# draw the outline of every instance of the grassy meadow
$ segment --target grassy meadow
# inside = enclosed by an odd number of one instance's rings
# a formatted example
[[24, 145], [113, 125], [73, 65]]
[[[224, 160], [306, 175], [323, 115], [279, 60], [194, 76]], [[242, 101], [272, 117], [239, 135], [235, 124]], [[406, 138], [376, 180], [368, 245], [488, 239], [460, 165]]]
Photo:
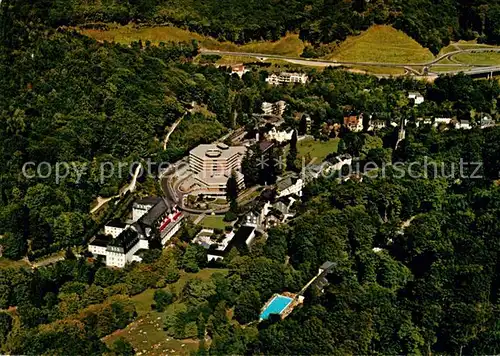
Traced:
[[[102, 339], [106, 344], [110, 345], [117, 339], [122, 337], [130, 342], [138, 353], [145, 355], [189, 355], [198, 349], [199, 340], [193, 339], [188, 339], [178, 340], [171, 337], [163, 330], [164, 318], [186, 308], [182, 301], [178, 300], [168, 306], [164, 312], [159, 312], [152, 310], [151, 306], [154, 302], [153, 298], [155, 289], [149, 289], [131, 298], [135, 304], [138, 315], [137, 320], [130, 324], [124, 329], [118, 330]], [[202, 280], [208, 280], [215, 273], [227, 273], [227, 270], [219, 269], [204, 269], [196, 273], [189, 273], [181, 272], [181, 277], [177, 282], [164, 288], [164, 289], [172, 291], [179, 296], [187, 281], [191, 279], [198, 278]]]
[[455, 61], [466, 64], [485, 65], [500, 65], [500, 52], [477, 52], [475, 53], [462, 53], [454, 55], [453, 58]]
[[172, 41], [176, 42], [197, 40], [203, 48], [215, 50], [242, 52], [263, 53], [292, 56], [300, 56], [304, 48], [304, 44], [299, 38], [297, 34], [290, 34], [277, 41], [256, 41], [248, 43], [244, 45], [239, 45], [229, 42], [220, 42], [212, 38], [205, 36], [186, 30], [170, 26], [144, 27], [137, 27], [130, 24], [123, 26], [112, 24], [108, 24], [109, 30], [83, 29], [79, 29], [80, 32], [99, 41], [106, 41], [126, 44], [140, 40], [144, 42], [148, 40], [154, 44], [158, 44], [162, 42]]
[[371, 62], [413, 63], [420, 63], [432, 60], [434, 57], [430, 51], [401, 31], [397, 30], [390, 26], [382, 25], [377, 25], [371, 27], [357, 36], [351, 36], [339, 45], [339, 47], [327, 58], [342, 61]]

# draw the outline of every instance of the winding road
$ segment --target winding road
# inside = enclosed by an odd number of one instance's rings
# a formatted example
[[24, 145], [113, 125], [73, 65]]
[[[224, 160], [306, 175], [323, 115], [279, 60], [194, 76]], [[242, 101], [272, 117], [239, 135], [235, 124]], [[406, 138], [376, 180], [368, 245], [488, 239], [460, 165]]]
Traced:
[[[304, 58], [260, 53], [223, 51], [203, 49], [199, 50], [203, 54], [226, 55], [235, 56], [252, 57], [262, 61], [269, 59], [278, 59], [286, 61], [290, 63], [309, 66], [321, 66], [319, 67], [350, 65], [371, 66], [384, 67], [403, 68], [408, 72], [421, 75], [417, 70], [410, 67], [428, 67], [432, 66], [457, 67], [456, 70], [442, 72], [448, 74], [455, 74], [461, 72], [468, 74], [472, 74], [487, 73], [500, 70], [500, 65], [493, 66], [482, 64], [450, 63], [443, 64], [438, 63], [446, 59], [450, 59], [455, 55], [463, 53], [490, 52], [500, 52], [500, 48], [490, 48], [481, 47], [477, 48], [459, 49], [441, 55], [434, 59], [427, 62], [411, 63], [377, 62], [365, 61], [367, 62], [342, 61]], [[461, 67], [479, 67], [466, 71]]]

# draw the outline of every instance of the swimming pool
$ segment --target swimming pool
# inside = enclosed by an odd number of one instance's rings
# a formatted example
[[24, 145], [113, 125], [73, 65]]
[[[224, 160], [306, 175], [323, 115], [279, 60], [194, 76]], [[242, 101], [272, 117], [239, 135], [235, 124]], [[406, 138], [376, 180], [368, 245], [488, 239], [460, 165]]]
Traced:
[[268, 318], [270, 314], [281, 314], [292, 301], [293, 300], [292, 298], [280, 295], [276, 295], [271, 301], [263, 311], [260, 316], [260, 320], [264, 320]]

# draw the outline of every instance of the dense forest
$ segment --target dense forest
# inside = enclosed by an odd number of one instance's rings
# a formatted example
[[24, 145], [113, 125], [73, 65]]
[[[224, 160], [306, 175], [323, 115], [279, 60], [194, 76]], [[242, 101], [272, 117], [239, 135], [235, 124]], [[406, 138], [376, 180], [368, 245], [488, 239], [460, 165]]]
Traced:
[[[211, 349], [215, 354], [236, 353], [250, 349], [252, 353], [281, 354], [427, 354], [434, 353], [457, 354], [496, 354], [500, 348], [499, 330], [499, 245], [499, 187], [494, 183], [498, 176], [498, 142], [500, 131], [496, 128], [486, 130], [438, 132], [434, 130], [413, 128], [402, 148], [394, 153], [394, 159], [422, 163], [424, 157], [445, 165], [448, 175], [452, 164], [458, 164], [460, 158], [483, 163], [478, 179], [436, 175], [430, 165], [427, 179], [395, 178], [390, 170], [384, 178], [366, 178], [361, 182], [349, 181], [340, 185], [334, 180], [317, 181], [309, 187], [300, 218], [294, 220], [293, 226], [272, 231], [261, 253], [271, 261], [285, 263], [287, 256], [296, 276], [313, 276], [320, 264], [327, 260], [337, 262], [335, 269], [328, 277], [330, 284], [322, 294], [313, 289], [306, 297], [305, 305], [283, 321], [259, 324], [257, 338], [247, 329], [231, 331], [215, 339]], [[274, 281], [285, 289], [296, 288], [283, 274], [284, 279]], [[262, 279], [255, 287], [260, 294], [267, 290]], [[238, 312], [241, 300], [236, 300], [236, 318], [241, 317]]]
[[[155, 288], [156, 309], [175, 300], [186, 306], [163, 320], [166, 334], [178, 338], [208, 336], [210, 344], [201, 343], [199, 354], [334, 354], [496, 354], [500, 348], [499, 325], [500, 260], [498, 240], [500, 233], [500, 189], [497, 183], [500, 131], [497, 127], [467, 131], [451, 130], [440, 132], [435, 129], [410, 127], [404, 145], [393, 153], [393, 159], [409, 170], [409, 162], [421, 163], [415, 169], [425, 175], [418, 179], [399, 176], [389, 167], [384, 177], [365, 176], [363, 181], [349, 181], [339, 184], [336, 179], [321, 179], [308, 186], [297, 218], [289, 225], [270, 230], [267, 241], [260, 240], [246, 253], [231, 253], [222, 265], [229, 273], [215, 273], [209, 280], [191, 279], [176, 296], [168, 291], [168, 285], [179, 279], [179, 269], [194, 272], [206, 266], [206, 251], [200, 246], [186, 244], [196, 231], [186, 224], [179, 238], [184, 242], [160, 256], [153, 251], [144, 263], [132, 265], [123, 270], [113, 270], [69, 256], [67, 260], [30, 272], [19, 269], [0, 269], [0, 307], [17, 306], [16, 315], [0, 312], [0, 338], [3, 352], [21, 354], [120, 354], [119, 344], [107, 347], [98, 339], [133, 321], [136, 311], [129, 297], [150, 288]], [[336, 265], [328, 276], [329, 285], [321, 292], [313, 287], [306, 292], [304, 303], [283, 321], [278, 318], [256, 324], [245, 325], [257, 319], [262, 305], [273, 293], [286, 291], [297, 292], [325, 260], [335, 261]], [[483, 163], [477, 178], [467, 177], [458, 178], [449, 174], [452, 165], [462, 159]], [[363, 135], [360, 149], [367, 152], [392, 148], [382, 145], [376, 148], [369, 135]], [[446, 175], [436, 174], [432, 165], [425, 169], [425, 159], [445, 166]], [[348, 138], [345, 150], [354, 153], [353, 146]]]
[[9, 2], [16, 4], [12, 11], [26, 11], [34, 13], [52, 26], [116, 22], [124, 24], [130, 22], [153, 25], [169, 23], [223, 40], [243, 43], [253, 40], [276, 40], [288, 31], [299, 31], [301, 38], [314, 44], [327, 43], [343, 40], [349, 35], [365, 29], [374, 24], [391, 24], [395, 27], [402, 30], [435, 53], [452, 40], [478, 38], [481, 42], [500, 43], [500, 4], [497, 0], [479, 1], [451, 0], [438, 1], [434, 0], [408, 0], [378, 1], [354, 0], [347, 1], [337, 0], [253, 0], [249, 1], [233, 0], [211, 0], [207, 1], [191, 0], [149, 0], [145, 1], [131, 0], [111, 0], [107, 1], [85, 0], [45, 0], [33, 2], [24, 0], [4, 1], [2, 6], [7, 7]]

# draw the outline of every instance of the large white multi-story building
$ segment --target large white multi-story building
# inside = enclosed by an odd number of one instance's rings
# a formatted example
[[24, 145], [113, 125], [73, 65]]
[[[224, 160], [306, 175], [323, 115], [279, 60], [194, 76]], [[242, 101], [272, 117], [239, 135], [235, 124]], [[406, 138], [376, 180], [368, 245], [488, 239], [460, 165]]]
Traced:
[[126, 224], [114, 221], [107, 223], [104, 229], [104, 234], [97, 235], [89, 242], [88, 249], [93, 255], [105, 257], [106, 266], [123, 268], [127, 263], [134, 261], [140, 262], [142, 259], [137, 253], [141, 250], [148, 250], [150, 241], [157, 239], [163, 246], [180, 230], [183, 214], [176, 207], [170, 208], [164, 199], [156, 197], [148, 197], [137, 201], [133, 204], [132, 215], [132, 223]]
[[267, 82], [272, 85], [278, 85], [290, 83], [297, 83], [304, 84], [308, 81], [308, 77], [307, 75], [303, 73], [298, 73], [282, 72], [279, 74], [272, 73], [266, 78], [266, 82]]
[[206, 144], [200, 145], [190, 151], [189, 162], [189, 167], [193, 174], [194, 179], [199, 186], [208, 194], [219, 195], [225, 195], [226, 189], [227, 181], [234, 170], [239, 188], [244, 188], [244, 178], [241, 172], [241, 162], [247, 148], [243, 146], [229, 146], [223, 143], [217, 144]]
[[274, 103], [268, 102], [263, 102], [261, 106], [262, 112], [266, 115], [271, 115], [282, 116], [285, 110], [287, 105], [285, 101], [281, 100]]
[[118, 220], [112, 220], [107, 223], [104, 228], [104, 234], [106, 235], [110, 235], [114, 238], [118, 237], [126, 228], [127, 226], [128, 225]]

